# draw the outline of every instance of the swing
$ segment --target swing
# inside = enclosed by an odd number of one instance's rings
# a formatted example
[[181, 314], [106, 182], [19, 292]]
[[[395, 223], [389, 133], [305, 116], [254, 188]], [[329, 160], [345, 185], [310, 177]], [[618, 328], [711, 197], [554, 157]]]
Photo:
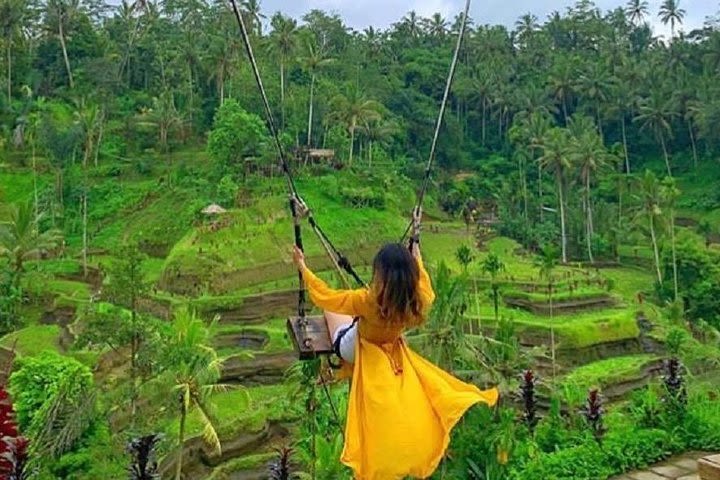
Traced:
[[[295, 245], [303, 251], [300, 223], [301, 217], [307, 217], [309, 223], [339, 274], [345, 288], [350, 288], [343, 271], [352, 277], [359, 287], [367, 286], [355, 271], [349, 261], [332, 243], [317, 223], [310, 211], [299, 196], [275, 122], [252, 49], [248, 32], [235, 0], [231, 0], [232, 8], [240, 29], [244, 46], [263, 102], [267, 123], [281, 161], [281, 167], [286, 178], [290, 195], [289, 203], [294, 225]], [[346, 323], [353, 323], [353, 317], [326, 312], [322, 315], [306, 315], [305, 306], [305, 294], [302, 273], [298, 272], [299, 285], [298, 294], [298, 314], [288, 318], [286, 324], [289, 336], [300, 360], [310, 360], [323, 356], [328, 356], [334, 353], [327, 322], [327, 316], [346, 317]], [[421, 209], [430, 181], [430, 176], [440, 131], [455, 73], [469, 12], [470, 0], [466, 0], [463, 18], [445, 87], [444, 93], [436, 123], [430, 151], [424, 174], [423, 184], [417, 198], [416, 209]], [[411, 220], [399, 241], [405, 241], [413, 225]], [[409, 248], [418, 240], [412, 236], [409, 241]]]

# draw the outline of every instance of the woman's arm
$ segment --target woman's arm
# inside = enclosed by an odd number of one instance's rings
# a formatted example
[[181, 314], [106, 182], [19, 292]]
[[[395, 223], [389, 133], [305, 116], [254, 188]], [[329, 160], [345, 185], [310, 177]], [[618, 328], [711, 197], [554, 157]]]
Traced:
[[341, 314], [350, 315], [362, 315], [364, 314], [368, 293], [366, 289], [348, 290], [338, 290], [330, 288], [325, 282], [314, 274], [306, 265], [302, 251], [295, 247], [294, 256], [294, 260], [299, 269], [302, 273], [303, 278], [311, 300], [315, 305], [322, 309]]
[[418, 291], [424, 308], [429, 309], [436, 297], [432, 287], [432, 283], [429, 275], [425, 268], [420, 252], [419, 244], [415, 243], [413, 246], [413, 254], [417, 261], [419, 269], [419, 274]]

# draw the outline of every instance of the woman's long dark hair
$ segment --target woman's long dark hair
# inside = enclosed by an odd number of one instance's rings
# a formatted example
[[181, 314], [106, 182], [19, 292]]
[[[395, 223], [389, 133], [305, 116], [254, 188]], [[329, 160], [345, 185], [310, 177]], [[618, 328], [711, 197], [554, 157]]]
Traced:
[[373, 290], [379, 311], [379, 315], [382, 319], [392, 323], [400, 323], [411, 326], [420, 324], [423, 320], [422, 306], [418, 291], [418, 284], [420, 273], [418, 263], [406, 246], [396, 243], [392, 243], [384, 246], [375, 257], [373, 264]]

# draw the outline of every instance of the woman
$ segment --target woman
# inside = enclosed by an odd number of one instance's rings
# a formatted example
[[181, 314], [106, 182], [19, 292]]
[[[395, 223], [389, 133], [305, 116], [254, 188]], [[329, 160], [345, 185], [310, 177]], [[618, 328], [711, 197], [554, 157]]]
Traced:
[[301, 272], [312, 302], [323, 310], [357, 318], [350, 324], [345, 317], [327, 314], [329, 330], [343, 360], [352, 364], [352, 379], [345, 433], [345, 443], [341, 461], [354, 470], [355, 478], [362, 480], [393, 480], [407, 477], [426, 478], [433, 473], [446, 451], [452, 428], [471, 405], [481, 402], [491, 406], [497, 402], [498, 393], [496, 389], [484, 391], [456, 379], [410, 350], [402, 337], [404, 329], [421, 325], [435, 297], [429, 277], [423, 265], [416, 234], [411, 252], [401, 244], [389, 244], [382, 248], [373, 261], [373, 278], [369, 288], [354, 290], [334, 290], [308, 269], [302, 251], [296, 247], [293, 258]]

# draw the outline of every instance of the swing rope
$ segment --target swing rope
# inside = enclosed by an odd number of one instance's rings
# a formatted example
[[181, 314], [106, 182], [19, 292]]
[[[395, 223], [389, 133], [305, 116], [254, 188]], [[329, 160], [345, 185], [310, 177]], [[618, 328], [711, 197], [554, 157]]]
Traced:
[[[263, 83], [250, 40], [249, 34], [243, 18], [235, 0], [230, 0], [233, 12], [240, 28], [242, 39], [263, 104], [268, 128], [274, 141], [275, 147], [280, 158], [282, 170], [286, 178], [291, 198], [291, 203], [302, 202], [284, 150], [280, 137]], [[307, 208], [306, 213], [310, 225], [328, 253], [332, 253], [331, 257], [336, 268], [342, 268], [356, 281], [359, 286], [366, 286], [352, 266], [350, 262], [331, 241], [314, 218], [311, 211]], [[295, 206], [291, 206], [295, 228], [295, 243], [302, 251], [302, 243], [299, 232], [300, 213]], [[298, 313], [300, 317], [304, 317], [304, 299], [299, 304]], [[300, 275], [300, 290], [304, 297], [304, 286]]]
[[[436, 123], [430, 151], [425, 170], [424, 177], [421, 189], [418, 195], [416, 205], [414, 211], [419, 210], [422, 206], [430, 183], [432, 167], [436, 156], [436, 152], [437, 144], [444, 117], [447, 104], [454, 79], [460, 52], [465, 34], [471, 1], [472, 0], [466, 0], [465, 7], [450, 69], [447, 79], [443, 97], [438, 117]], [[404, 232], [401, 238], [400, 243], [404, 241], [413, 226], [413, 221], [411, 220]], [[410, 242], [411, 246], [417, 239], [411, 238]]]

